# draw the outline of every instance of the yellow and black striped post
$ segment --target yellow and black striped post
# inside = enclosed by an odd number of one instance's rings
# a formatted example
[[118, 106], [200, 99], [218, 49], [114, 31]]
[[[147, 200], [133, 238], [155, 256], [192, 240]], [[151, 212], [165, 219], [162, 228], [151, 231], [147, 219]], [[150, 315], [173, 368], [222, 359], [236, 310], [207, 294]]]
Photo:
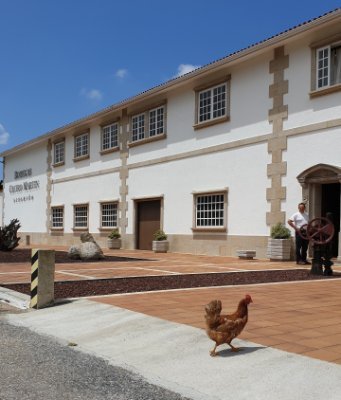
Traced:
[[37, 309], [51, 306], [54, 302], [54, 283], [55, 261], [55, 252], [52, 250], [48, 250], [32, 249], [31, 258], [31, 296], [30, 307]]
[[31, 256], [31, 296], [30, 307], [33, 308], [37, 308], [38, 287], [38, 269], [39, 265], [38, 260], [38, 256], [39, 250], [37, 249], [32, 249]]

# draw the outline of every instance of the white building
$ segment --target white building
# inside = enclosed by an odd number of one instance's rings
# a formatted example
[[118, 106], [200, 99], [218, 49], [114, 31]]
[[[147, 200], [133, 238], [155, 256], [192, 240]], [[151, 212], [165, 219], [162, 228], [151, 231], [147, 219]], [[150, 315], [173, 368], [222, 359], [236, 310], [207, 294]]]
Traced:
[[[160, 227], [169, 235], [170, 251], [222, 255], [235, 255], [237, 249], [257, 249], [257, 257], [265, 257], [267, 240], [271, 226], [279, 221], [284, 222], [296, 211], [298, 202], [306, 199], [311, 218], [324, 215], [327, 210], [333, 212], [336, 228], [340, 231], [341, 135], [341, 9], [338, 9], [157, 87], [4, 152], [4, 220], [6, 224], [13, 218], [20, 219], [22, 236], [30, 237], [30, 243], [71, 244], [79, 241], [80, 232], [89, 230], [103, 246], [107, 235], [114, 226], [119, 226], [125, 248], [150, 249], [153, 232]], [[339, 232], [335, 238], [334, 255], [341, 255]]]

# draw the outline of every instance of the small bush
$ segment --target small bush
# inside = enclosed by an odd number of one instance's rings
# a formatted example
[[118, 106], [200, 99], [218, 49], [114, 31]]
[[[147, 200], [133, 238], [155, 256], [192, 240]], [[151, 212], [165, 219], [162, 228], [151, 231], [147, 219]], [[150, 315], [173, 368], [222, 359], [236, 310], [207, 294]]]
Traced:
[[290, 230], [281, 223], [280, 222], [271, 227], [271, 238], [276, 239], [287, 239], [291, 237], [291, 233]]
[[155, 241], [162, 241], [167, 240], [167, 236], [163, 230], [158, 230], [154, 233], [153, 237]]
[[119, 239], [121, 236], [118, 229], [116, 228], [113, 230], [112, 230], [108, 236], [109, 239]]

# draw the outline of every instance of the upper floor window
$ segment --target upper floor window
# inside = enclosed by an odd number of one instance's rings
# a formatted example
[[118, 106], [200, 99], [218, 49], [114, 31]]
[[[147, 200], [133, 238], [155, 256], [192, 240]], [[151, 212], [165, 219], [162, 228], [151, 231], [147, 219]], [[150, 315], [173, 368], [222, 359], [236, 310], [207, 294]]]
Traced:
[[133, 141], [140, 140], [145, 138], [145, 130], [146, 132], [145, 125], [145, 114], [142, 114], [132, 117], [132, 139]]
[[224, 84], [207, 89], [200, 92], [199, 91], [198, 111], [198, 123], [204, 122], [210, 120], [216, 119], [222, 117], [226, 115], [226, 111], [227, 97], [226, 99], [227, 91], [227, 86], [225, 82]]
[[227, 121], [229, 119], [230, 89], [230, 76], [228, 76], [225, 81], [214, 85], [206, 86], [195, 89], [196, 97], [196, 114], [194, 128], [197, 129], [205, 127], [214, 124]]
[[316, 49], [316, 88], [319, 89], [324, 88], [338, 84], [341, 84], [341, 44], [339, 43], [335, 45], [331, 45]]
[[153, 136], [164, 133], [164, 110], [163, 106], [158, 108], [150, 111], [149, 114], [149, 136]]
[[131, 121], [131, 141], [133, 142], [149, 138], [150, 137], [156, 137], [157, 135], [161, 135], [165, 133], [165, 106], [162, 106], [152, 109], [140, 114], [132, 116]]
[[114, 123], [103, 127], [102, 130], [101, 150], [103, 151], [112, 149], [118, 147], [118, 130], [119, 128], [118, 123]]
[[75, 149], [74, 151], [75, 159], [85, 157], [89, 155], [89, 133], [85, 133], [74, 137], [76, 138], [75, 139]]
[[65, 159], [65, 141], [61, 141], [54, 144], [54, 164], [60, 164], [64, 163]]

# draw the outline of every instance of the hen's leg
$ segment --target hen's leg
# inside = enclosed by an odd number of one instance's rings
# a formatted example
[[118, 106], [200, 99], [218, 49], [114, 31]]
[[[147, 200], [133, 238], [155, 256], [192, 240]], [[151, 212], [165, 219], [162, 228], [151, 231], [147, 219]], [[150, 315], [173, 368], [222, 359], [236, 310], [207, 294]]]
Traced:
[[235, 347], [230, 343], [227, 344], [231, 347], [231, 351], [233, 352], [237, 352], [241, 349], [236, 347]]
[[216, 351], [215, 351], [217, 347], [217, 343], [214, 348], [210, 351], [210, 356], [214, 357], [215, 356], [217, 355]]

